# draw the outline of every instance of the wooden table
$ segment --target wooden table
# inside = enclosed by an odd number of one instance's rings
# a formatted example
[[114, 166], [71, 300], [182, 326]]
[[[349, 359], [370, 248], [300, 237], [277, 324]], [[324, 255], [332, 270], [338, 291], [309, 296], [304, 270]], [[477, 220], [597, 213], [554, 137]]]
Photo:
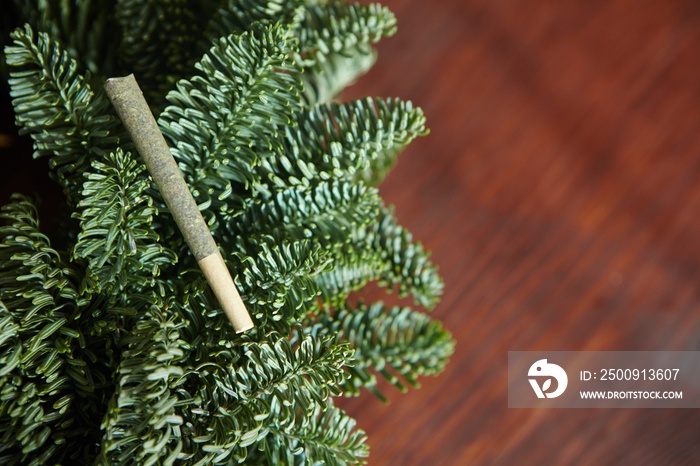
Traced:
[[434, 313], [457, 338], [456, 353], [445, 373], [404, 396], [389, 388], [391, 403], [386, 407], [368, 395], [341, 403], [369, 434], [371, 465], [659, 465], [700, 464], [700, 411], [657, 409], [508, 409], [507, 404], [507, 352], [514, 350], [700, 350], [700, 4], [692, 0], [455, 1], [385, 0], [399, 20], [399, 34], [381, 43], [378, 63], [345, 97], [376, 95], [408, 98], [425, 110], [432, 134], [411, 144], [381, 188], [385, 198], [396, 206], [398, 218], [432, 251], [447, 284], [444, 298]]

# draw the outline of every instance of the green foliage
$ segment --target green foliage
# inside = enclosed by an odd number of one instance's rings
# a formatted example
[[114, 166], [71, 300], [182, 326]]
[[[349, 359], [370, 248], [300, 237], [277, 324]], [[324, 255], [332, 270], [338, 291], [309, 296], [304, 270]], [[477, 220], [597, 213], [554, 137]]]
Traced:
[[376, 59], [376, 53], [371, 46], [383, 37], [393, 35], [396, 30], [396, 18], [390, 10], [378, 4], [360, 5], [335, 1], [328, 4], [311, 6], [303, 17], [299, 26], [300, 46], [299, 55], [305, 66], [304, 80], [307, 100], [310, 104], [328, 101], [372, 66]]
[[427, 134], [424, 115], [420, 109], [413, 107], [411, 103], [395, 99], [366, 99], [345, 103], [334, 103], [309, 107], [296, 114], [295, 125], [287, 127], [282, 149], [278, 155], [263, 162], [262, 169], [272, 184], [279, 186], [298, 186], [307, 180], [339, 178], [376, 184], [383, 178], [394, 163], [399, 152], [416, 137]]
[[375, 251], [382, 259], [383, 263], [388, 265], [387, 269], [379, 276], [380, 282], [385, 285], [398, 288], [398, 292], [401, 297], [411, 295], [415, 302], [427, 308], [431, 308], [436, 305], [442, 292], [444, 286], [436, 267], [429, 259], [429, 253], [423, 248], [421, 244], [413, 241], [412, 234], [404, 227], [398, 224], [392, 209], [385, 208], [371, 228], [357, 232], [356, 236], [360, 239], [364, 238], [366, 246]]
[[101, 426], [103, 433], [100, 460], [105, 464], [137, 464], [142, 465], [173, 464], [182, 450], [181, 427], [184, 421], [178, 413], [178, 405], [182, 401], [177, 389], [182, 380], [183, 370], [182, 363], [186, 361], [187, 343], [180, 339], [178, 330], [183, 324], [176, 315], [171, 315], [152, 305], [130, 330], [121, 343], [124, 348], [119, 365], [116, 369], [117, 386]]
[[356, 308], [347, 304], [333, 312], [327, 310], [317, 321], [306, 330], [312, 334], [335, 334], [343, 341], [348, 342], [355, 351], [355, 362], [348, 370], [351, 376], [344, 386], [345, 392], [359, 395], [359, 388], [364, 386], [383, 399], [382, 395], [375, 388], [376, 378], [372, 371], [379, 373], [391, 383], [402, 391], [406, 390], [405, 382], [414, 387], [418, 387], [418, 376], [435, 375], [443, 370], [447, 360], [454, 350], [454, 343], [447, 331], [443, 329], [440, 323], [408, 307], [395, 306], [388, 309], [381, 301], [368, 306], [361, 302]]
[[121, 42], [118, 52], [122, 66], [137, 76], [140, 83], [148, 90], [146, 97], [152, 100], [170, 89], [175, 78], [183, 75], [197, 58], [198, 46], [201, 39], [200, 33], [206, 24], [206, 11], [216, 4], [210, 0], [118, 0], [115, 9], [115, 16], [120, 26]]
[[371, 281], [378, 281], [381, 285], [397, 289], [400, 297], [411, 295], [415, 302], [429, 309], [433, 308], [437, 303], [444, 287], [436, 266], [430, 261], [429, 254], [420, 243], [413, 242], [411, 233], [398, 224], [391, 208], [383, 207], [373, 223], [355, 230], [337, 258], [336, 267], [318, 276], [316, 280], [324, 296], [332, 306], [342, 306], [351, 292], [359, 290]]
[[86, 180], [83, 185], [82, 200], [78, 203], [75, 215], [80, 221], [81, 227], [73, 251], [74, 257], [88, 260], [87, 271], [95, 288], [99, 288], [112, 299], [128, 303], [127, 292], [133, 293], [138, 291], [132, 285], [143, 287], [153, 286], [155, 280], [160, 274], [160, 269], [176, 261], [176, 256], [160, 244], [158, 236], [151, 227], [156, 210], [153, 205], [153, 199], [145, 193], [149, 186], [146, 179], [139, 177], [146, 169], [128, 154], [119, 149], [114, 153], [107, 154], [103, 160], [95, 159], [84, 175]]
[[314, 458], [321, 464], [331, 465], [354, 464], [363, 460], [369, 454], [365, 442], [366, 438], [363, 432], [355, 429], [356, 422], [338, 407], [330, 406], [325, 409], [317, 407], [310, 411], [309, 422], [305, 425], [299, 426], [290, 432], [280, 429], [276, 423], [271, 424], [270, 431], [277, 435], [266, 438], [266, 443], [263, 447], [269, 464], [307, 464], [309, 458]]
[[[296, 344], [272, 332], [263, 343], [250, 342], [243, 345], [245, 364], [221, 366], [209, 363], [198, 367], [195, 372], [200, 387], [197, 398], [200, 404], [192, 413], [195, 418], [207, 413], [216, 412], [215, 416], [225, 428], [214, 430], [208, 425], [194, 440], [202, 444], [201, 451], [209, 463], [221, 464], [233, 457], [244, 459], [250, 454], [254, 456], [262, 452], [273, 458], [278, 457], [286, 444], [294, 441], [293, 456], [303, 456], [303, 450], [318, 451], [319, 455], [312, 454], [305, 457], [320, 459], [330, 451], [338, 452], [340, 458], [331, 458], [326, 464], [344, 464], [343, 457], [350, 459], [356, 455], [365, 455], [361, 446], [365, 434], [342, 425], [318, 424], [319, 413], [333, 410], [330, 397], [341, 394], [340, 386], [347, 376], [343, 368], [351, 359], [352, 352], [346, 344], [336, 344], [333, 337], [304, 335]], [[343, 417], [339, 411], [336, 416]]]
[[331, 259], [330, 255], [317, 244], [307, 239], [293, 241], [277, 241], [269, 236], [256, 237], [254, 244], [237, 243], [241, 246], [235, 255], [243, 262], [242, 272], [239, 276], [240, 288], [244, 290], [244, 299], [247, 304], [255, 306], [250, 310], [259, 325], [271, 328], [283, 333], [289, 333], [290, 323], [298, 321], [303, 315], [312, 311], [316, 298], [320, 292], [313, 278], [321, 272], [329, 268]]
[[[374, 43], [396, 30], [394, 14], [380, 5], [354, 5], [339, 1], [153, 0], [47, 1], [16, 4], [27, 22], [12, 33], [12, 44], [5, 50], [16, 121], [22, 132], [34, 138], [34, 157], [48, 157], [50, 170], [67, 197], [64, 228], [51, 239], [41, 233], [33, 201], [17, 195], [2, 211], [0, 233], [0, 462], [14, 464], [316, 464], [337, 465], [364, 464], [368, 453], [365, 434], [332, 400], [341, 394], [357, 395], [363, 386], [381, 397], [375, 386], [378, 373], [401, 389], [418, 385], [418, 377], [440, 373], [455, 345], [441, 325], [417, 309], [370, 304], [350, 305], [347, 298], [373, 281], [429, 309], [435, 306], [444, 286], [427, 252], [396, 219], [375, 188], [409, 142], [427, 132], [421, 110], [395, 97], [331, 103], [333, 97], [375, 62]], [[235, 334], [188, 251], [156, 188], [100, 88], [106, 76], [134, 72], [218, 244], [257, 326], [244, 335]]]
[[[299, 70], [290, 58], [292, 43], [289, 32], [277, 27], [220, 38], [195, 66], [198, 72], [192, 79], [179, 81], [175, 90], [168, 93], [167, 98], [170, 103], [159, 119], [160, 126], [183, 172], [196, 200], [203, 210], [227, 218], [240, 209], [244, 198], [250, 196], [249, 188], [256, 180], [255, 166], [276, 144], [277, 127], [289, 124], [291, 114], [299, 109], [298, 95], [301, 84], [298, 79]], [[209, 223], [213, 225], [217, 218], [211, 218]]]
[[81, 176], [91, 157], [98, 156], [115, 144], [116, 117], [111, 114], [109, 102], [102, 93], [95, 93], [91, 87], [89, 78], [79, 72], [79, 65], [59, 43], [43, 32], [36, 33], [28, 26], [13, 32], [14, 45], [6, 48], [7, 64], [13, 70], [9, 81], [17, 123], [22, 134], [29, 134], [34, 140], [34, 157], [50, 156], [50, 166], [64, 189], [70, 202], [74, 202], [78, 197], [77, 191], [82, 183]]
[[[121, 31], [112, 29], [110, 34], [105, 33], [110, 26], [114, 13], [114, 0], [92, 0], [88, 1], [68, 0], [47, 0], [35, 1], [13, 0], [16, 6], [24, 20], [32, 24], [34, 28], [48, 34], [52, 39], [61, 43], [72, 57], [80, 57], [81, 64], [91, 73], [104, 73], [108, 75], [118, 72], [117, 65], [117, 49], [112, 46], [115, 40], [120, 40]], [[98, 87], [102, 83], [94, 82]]]
[[0, 229], [0, 379], [0, 462], [18, 462], [31, 459], [31, 464], [42, 464], [52, 458], [64, 456], [68, 447], [77, 448], [80, 441], [94, 434], [94, 426], [85, 425], [84, 420], [99, 410], [94, 394], [96, 382], [105, 383], [97, 373], [93, 377], [94, 359], [78, 321], [88, 301], [78, 292], [79, 277], [64, 261], [60, 254], [51, 248], [48, 238], [40, 233], [35, 207], [27, 198], [15, 195], [13, 203], [3, 207], [0, 217], [11, 222]]

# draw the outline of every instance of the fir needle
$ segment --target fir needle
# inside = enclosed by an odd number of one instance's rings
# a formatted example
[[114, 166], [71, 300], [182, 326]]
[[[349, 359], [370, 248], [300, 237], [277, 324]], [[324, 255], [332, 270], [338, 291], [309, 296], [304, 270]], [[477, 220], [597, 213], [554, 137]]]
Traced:
[[221, 306], [237, 333], [243, 332], [255, 326], [237, 290], [221, 254], [175, 161], [143, 95], [132, 73], [125, 77], [111, 78], [106, 81], [105, 90], [161, 193], [169, 209]]

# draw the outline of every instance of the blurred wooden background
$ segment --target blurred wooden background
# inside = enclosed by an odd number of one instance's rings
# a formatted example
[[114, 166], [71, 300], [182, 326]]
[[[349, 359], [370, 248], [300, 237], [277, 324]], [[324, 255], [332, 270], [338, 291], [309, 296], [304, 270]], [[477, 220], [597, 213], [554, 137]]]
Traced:
[[[458, 339], [456, 352], [444, 375], [423, 380], [423, 388], [404, 394], [387, 388], [391, 403], [386, 407], [369, 395], [340, 402], [369, 434], [372, 466], [533, 465], [700, 465], [700, 413], [696, 410], [559, 410], [507, 408], [507, 351], [512, 350], [700, 350], [700, 13], [700, 4], [694, 0], [496, 0], [383, 0], [399, 17], [399, 34], [381, 43], [378, 64], [344, 96], [396, 96], [413, 101], [425, 110], [432, 133], [411, 145], [381, 188], [385, 199], [396, 206], [398, 218], [432, 251], [447, 284], [444, 298], [434, 313]], [[26, 191], [26, 173], [44, 173], [45, 165], [10, 171], [5, 159], [0, 172], [1, 192]]]
[[380, 44], [379, 62], [345, 97], [376, 95], [408, 98], [425, 110], [432, 133], [410, 145], [381, 189], [387, 201], [396, 205], [398, 218], [432, 251], [446, 282], [445, 296], [433, 315], [444, 322], [457, 338], [457, 351], [444, 375], [424, 381], [422, 389], [403, 395], [388, 389], [392, 404], [385, 406], [368, 396], [342, 403], [369, 434], [371, 466], [470, 465], [700, 465], [700, 413], [696, 410], [584, 410], [508, 409], [507, 404], [507, 351], [512, 350], [700, 350], [700, 3], [693, 0], [459, 1], [383, 0], [398, 16], [399, 33]]

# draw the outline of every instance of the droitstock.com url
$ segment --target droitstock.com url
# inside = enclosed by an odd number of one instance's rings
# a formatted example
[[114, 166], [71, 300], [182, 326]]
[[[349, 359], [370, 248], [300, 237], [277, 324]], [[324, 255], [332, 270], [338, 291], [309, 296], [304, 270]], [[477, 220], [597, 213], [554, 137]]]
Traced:
[[683, 399], [683, 391], [580, 391], [579, 393], [581, 399], [599, 399], [603, 400], [618, 399], [622, 400], [627, 399]]

